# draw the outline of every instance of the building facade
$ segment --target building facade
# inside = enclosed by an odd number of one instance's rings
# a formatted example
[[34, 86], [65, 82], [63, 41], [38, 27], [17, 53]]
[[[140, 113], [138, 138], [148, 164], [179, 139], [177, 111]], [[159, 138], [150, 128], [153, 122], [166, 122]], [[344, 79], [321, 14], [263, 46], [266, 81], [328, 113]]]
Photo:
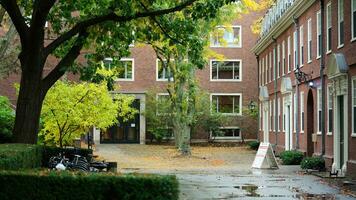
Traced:
[[[215, 109], [222, 113], [230, 116], [233, 120], [229, 125], [221, 128], [224, 133], [221, 137], [216, 137], [214, 141], [239, 141], [242, 139], [256, 139], [257, 135], [256, 120], [249, 120], [244, 123], [251, 123], [252, 129], [246, 130], [241, 130], [239, 119], [245, 114], [242, 108], [246, 108], [252, 101], [257, 105], [258, 97], [257, 64], [255, 57], [251, 50], [258, 36], [252, 33], [250, 26], [257, 19], [262, 16], [261, 13], [250, 13], [243, 15], [241, 19], [235, 20], [232, 24], [232, 31], [228, 31], [222, 26], [216, 27], [225, 33], [219, 36], [215, 35], [211, 36], [211, 49], [217, 53], [224, 56], [224, 60], [218, 60], [214, 58], [210, 58], [209, 63], [205, 68], [196, 72], [196, 76], [200, 87], [210, 95], [211, 107], [205, 109]], [[152, 140], [152, 135], [146, 130], [146, 120], [143, 114], [145, 110], [146, 104], [147, 92], [153, 89], [157, 91], [157, 96], [163, 96], [168, 94], [166, 90], [169, 76], [169, 72], [162, 68], [154, 50], [149, 45], [136, 45], [131, 48], [131, 57], [121, 59], [123, 72], [118, 79], [116, 83], [120, 88], [117, 92], [136, 96], [135, 106], [140, 112], [134, 120], [114, 126], [105, 132], [95, 131], [94, 138], [96, 142], [107, 143], [139, 143], [143, 144], [147, 141]], [[199, 130], [192, 135], [192, 142], [207, 142], [211, 137], [210, 133]], [[218, 37], [223, 37], [227, 44], [221, 45]], [[111, 57], [106, 59], [110, 61]]]
[[259, 120], [259, 135], [262, 140], [273, 144], [277, 153], [286, 150], [297, 149], [309, 156], [321, 155], [325, 158], [327, 169], [335, 169], [342, 173], [346, 172], [351, 175], [356, 175], [356, 55], [355, 51], [356, 45], [356, 0], [279, 0], [267, 13], [264, 18], [260, 38], [252, 50], [258, 55], [259, 87], [259, 105], [260, 109]]

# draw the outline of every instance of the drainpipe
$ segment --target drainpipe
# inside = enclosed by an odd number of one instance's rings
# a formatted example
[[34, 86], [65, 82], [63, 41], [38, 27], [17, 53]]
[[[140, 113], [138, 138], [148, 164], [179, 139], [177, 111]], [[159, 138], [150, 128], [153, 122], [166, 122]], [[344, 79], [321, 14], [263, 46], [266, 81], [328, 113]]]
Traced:
[[274, 45], [274, 51], [273, 49], [274, 55], [274, 66], [273, 64], [274, 70], [274, 88], [275, 104], [274, 106], [275, 110], [274, 115], [274, 119], [275, 125], [274, 123], [275, 139], [275, 149], [277, 148], [278, 142], [278, 121], [280, 120], [277, 120], [278, 116], [278, 104], [277, 97], [278, 99], [277, 86], [278, 81], [277, 76], [277, 42], [275, 38], [272, 38]]
[[324, 18], [325, 14], [324, 7], [325, 7], [324, 2], [323, 0], [320, 0], [321, 14], [321, 41], [320, 45], [321, 51], [320, 70], [321, 84], [321, 99], [322, 103], [321, 116], [321, 124], [322, 144], [322, 150], [321, 155], [324, 156], [325, 154], [325, 79], [324, 75], [325, 63], [325, 58], [324, 39], [325, 38], [324, 31]]
[[[299, 148], [299, 134], [300, 130], [299, 117], [299, 111], [300, 107], [299, 103], [300, 99], [299, 90], [299, 85], [300, 83], [298, 79], [297, 78], [295, 79], [296, 83], [296, 103], [295, 101], [296, 115], [293, 117], [296, 117], [295, 122], [296, 120], [296, 128], [295, 126], [296, 134], [296, 150], [300, 149]], [[300, 60], [299, 56], [300, 46], [300, 36], [299, 23], [298, 19], [294, 17], [294, 23], [297, 37], [296, 39], [297, 43], [295, 59], [296, 61], [296, 71], [299, 71], [300, 69], [300, 65], [299, 60]]]
[[[259, 62], [260, 64], [259, 55], [255, 54], [257, 62], [257, 69], [258, 79], [257, 83], [258, 83], [257, 87], [258, 95], [260, 94], [260, 67]], [[258, 115], [258, 125], [257, 140], [260, 141], [259, 134], [260, 134], [261, 126], [262, 122], [261, 124], [261, 108], [259, 107], [261, 104], [259, 100], [258, 101], [258, 110], [259, 108]]]

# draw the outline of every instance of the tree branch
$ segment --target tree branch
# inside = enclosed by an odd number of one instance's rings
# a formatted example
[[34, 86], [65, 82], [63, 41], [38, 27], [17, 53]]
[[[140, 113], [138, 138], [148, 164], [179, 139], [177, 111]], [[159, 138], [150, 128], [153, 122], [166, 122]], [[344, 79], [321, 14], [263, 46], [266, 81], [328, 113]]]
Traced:
[[72, 29], [65, 33], [60, 36], [51, 43], [45, 48], [44, 55], [47, 56], [50, 54], [59, 46], [70, 39], [83, 30], [84, 30], [91, 26], [99, 24], [103, 22], [109, 21], [120, 22], [125, 22], [140, 18], [148, 17], [152, 17], [166, 14], [174, 12], [179, 11], [193, 4], [193, 3], [198, 0], [187, 0], [186, 2], [182, 3], [181, 4], [171, 8], [144, 12], [139, 12], [131, 15], [125, 16], [119, 16], [113, 12], [112, 12], [108, 14], [91, 18], [78, 23]]
[[80, 52], [85, 42], [85, 41], [89, 34], [85, 29], [84, 31], [80, 32], [77, 39], [72, 47], [68, 52], [61, 60], [57, 65], [42, 81], [42, 83], [44, 87], [44, 91], [47, 91], [59, 78], [63, 76], [68, 68], [80, 54]]
[[25, 20], [21, 13], [20, 9], [15, 0], [0, 0], [0, 3], [5, 9], [9, 15], [12, 21], [15, 26], [17, 31], [20, 36], [20, 38], [22, 46], [26, 46], [25, 45], [28, 39], [27, 38], [29, 28], [28, 27], [25, 22]]

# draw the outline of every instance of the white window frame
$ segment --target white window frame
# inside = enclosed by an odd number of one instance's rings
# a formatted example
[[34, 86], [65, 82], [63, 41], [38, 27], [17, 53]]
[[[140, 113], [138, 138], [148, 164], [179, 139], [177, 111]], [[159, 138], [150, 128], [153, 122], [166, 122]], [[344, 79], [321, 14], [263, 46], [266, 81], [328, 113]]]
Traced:
[[268, 82], [268, 55], [266, 55], [265, 60], [265, 84], [269, 83]]
[[270, 80], [269, 78], [270, 82], [272, 82], [272, 81], [274, 74], [273, 75], [270, 73], [273, 73], [273, 66], [272, 57], [272, 53], [273, 49], [269, 54], [269, 63], [270, 67], [269, 65], [270, 71], [269, 72]]
[[321, 36], [321, 11], [319, 10], [316, 15], [316, 20], [317, 18], [316, 22], [317, 30], [316, 40], [317, 38], [317, 50], [316, 55], [317, 55], [316, 59], [322, 58], [321, 57], [320, 46], [319, 42], [320, 44], [319, 40], [319, 36]]
[[317, 88], [317, 125], [316, 130], [317, 128], [317, 134], [320, 135], [321, 135], [321, 130], [319, 130], [319, 125], [321, 118], [321, 116], [319, 114], [321, 110], [321, 88]]
[[356, 76], [353, 76], [351, 79], [351, 91], [352, 95], [351, 100], [352, 106], [351, 104], [352, 112], [352, 126], [351, 135], [352, 137], [356, 137], [356, 133], [354, 133], [354, 128], [356, 125], [355, 123], [354, 125], [354, 116], [356, 113], [354, 113], [354, 107], [356, 107], [356, 99], [354, 99], [354, 97], [356, 94], [354, 90], [355, 90], [356, 85], [353, 84], [354, 81], [356, 81]]
[[277, 111], [278, 115], [277, 120], [277, 132], [280, 132], [281, 128], [280, 127], [281, 122], [280, 124], [280, 115], [281, 117], [280, 111], [281, 103], [280, 105], [281, 101], [281, 98], [279, 97], [277, 101]]
[[[305, 119], [304, 103], [304, 92], [301, 92], [300, 95], [300, 132], [303, 133], [304, 133], [305, 125], [304, 121]], [[304, 114], [304, 118], [303, 120], [303, 116]]]
[[276, 62], [276, 50], [278, 49], [274, 48], [273, 51], [273, 55], [272, 53], [273, 59], [271, 60], [273, 60], [272, 64], [273, 70], [272, 69], [273, 73], [273, 81], [275, 81], [277, 77], [276, 76], [277, 65]]
[[292, 69], [291, 62], [291, 36], [288, 36], [288, 43], [287, 41], [288, 51], [287, 50], [288, 55], [287, 58], [288, 62], [287, 64], [288, 70], [287, 70], [289, 74], [291, 71], [291, 67]]
[[[156, 61], [156, 81], [163, 82], [168, 82], [168, 79], [170, 78], [159, 78], [159, 68], [158, 70], [160, 59], [157, 58]], [[173, 61], [173, 60], [174, 59], [170, 60]], [[173, 81], [173, 76], [172, 79]]]
[[275, 105], [276, 105], [275, 102], [276, 104], [276, 99], [274, 99], [272, 100], [273, 110], [273, 121], [272, 119], [273, 123], [273, 129], [274, 133], [276, 130], [276, 125], [275, 127], [276, 123], [276, 114], [277, 116]]
[[330, 28], [332, 32], [332, 13], [331, 8], [332, 10], [331, 3], [332, 2], [329, 2], [326, 7], [326, 51], [327, 49], [326, 54], [328, 54], [332, 52], [332, 39], [331, 37], [331, 41], [329, 44], [329, 40], [332, 35], [329, 35], [329, 31], [328, 31]]
[[[241, 139], [242, 131], [240, 127], [236, 126], [225, 126], [227, 127], [223, 126], [225, 127], [219, 127], [219, 129], [239, 129], [240, 131], [239, 137], [233, 137], [229, 136], [229, 137], [220, 136], [214, 137], [214, 139], [221, 140], [225, 140], [223, 139], [228, 140]], [[211, 132], [211, 136], [212, 138], [212, 134]]]
[[[210, 61], [210, 81], [213, 82], [241, 82], [242, 80], [242, 60], [240, 59], [226, 59], [222, 60], [212, 59]], [[212, 64], [214, 61], [223, 62], [230, 62], [228, 61], [235, 62], [240, 62], [239, 77], [239, 79], [213, 79], [212, 76]]]
[[284, 103], [285, 101], [285, 97], [283, 97], [282, 100], [282, 132], [285, 132], [285, 116], [286, 118], [285, 109]]
[[285, 74], [286, 69], [285, 68], [286, 63], [285, 52], [285, 40], [283, 40], [282, 45], [282, 76], [286, 75]]
[[263, 116], [262, 107], [262, 103], [259, 103], [259, 130], [262, 131], [262, 124], [263, 122], [262, 121], [263, 117], [262, 114]]
[[299, 55], [300, 61], [300, 67], [303, 67], [304, 65], [304, 27], [302, 24], [300, 27], [300, 51]]
[[[213, 96], [238, 96], [240, 97], [239, 108], [240, 106], [239, 113], [220, 113], [219, 111], [220, 114], [228, 116], [242, 116], [242, 108], [243, 110], [242, 103], [243, 99], [242, 98], [242, 93], [211, 93], [210, 96], [210, 110], [212, 110]], [[233, 110], [235, 106], [233, 104]], [[216, 104], [215, 106], [217, 106]], [[217, 103], [218, 105], [218, 102]]]
[[307, 54], [308, 54], [307, 57], [308, 57], [307, 59], [308, 61], [306, 62], [311, 63], [312, 61], [312, 20], [313, 19], [309, 18], [307, 23], [308, 25], [307, 24], [308, 28], [308, 42], [307, 47], [308, 45]]
[[[345, 13], [344, 11], [345, 7], [344, 0], [338, 0], [338, 48], [342, 48], [344, 46], [345, 38], [345, 28], [344, 13]], [[343, 27], [344, 25], [344, 30], [342, 34], [343, 34], [344, 40], [341, 44], [341, 29], [340, 25], [342, 21], [344, 23]], [[341, 5], [340, 1], [341, 3], [342, 1], [343, 7], [339, 6]], [[342, 7], [342, 11], [341, 13], [341, 9]]]
[[280, 56], [281, 52], [281, 48], [280, 44], [278, 44], [277, 49], [277, 78], [280, 78], [281, 70], [281, 60]]
[[[239, 28], [239, 35], [240, 37], [239, 44], [238, 44], [235, 46], [228, 46], [230, 45], [223, 46], [219, 45], [215, 45], [210, 42], [210, 47], [213, 48], [242, 48], [242, 26], [240, 25], [233, 25], [228, 27], [235, 28]], [[216, 28], [224, 28], [226, 30], [225, 28], [227, 27], [225, 26], [216, 26]], [[210, 40], [211, 41], [212, 41], [211, 37]], [[212, 35], [209, 36], [212, 37]]]
[[351, 42], [356, 41], [356, 33], [354, 33], [354, 26], [356, 25], [353, 19], [354, 19], [354, 11], [356, 11], [356, 4], [355, 6], [356, 2], [353, 0], [351, 0], [351, 5], [352, 3], [351, 8]]
[[[330, 133], [329, 128], [330, 125], [329, 120], [330, 120], [329, 117], [330, 119], [329, 111], [332, 110], [333, 110], [333, 103], [330, 104], [330, 88], [333, 87], [329, 84], [327, 87], [327, 110], [328, 122], [325, 124], [328, 124], [327, 131], [327, 135], [332, 135], [333, 132], [331, 131]], [[331, 95], [331, 102], [334, 102], [333, 101], [333, 97]], [[332, 116], [331, 117], [335, 117], [333, 116]]]
[[135, 65], [134, 58], [121, 58], [120, 61], [131, 61], [132, 63], [132, 77], [130, 78], [116, 78], [115, 81], [133, 81], [135, 80], [134, 76], [135, 78]]
[[295, 93], [293, 93], [293, 131], [296, 132], [297, 120], [296, 120], [298, 116], [297, 115], [297, 94]]
[[298, 35], [297, 36], [297, 31], [294, 31], [293, 36], [294, 34], [293, 41], [293, 69], [296, 70], [297, 66], [297, 61], [296, 57], [297, 53], [297, 44], [298, 46], [297, 41], [298, 43], [297, 39]]
[[268, 122], [269, 120], [269, 130], [272, 131], [273, 122], [272, 117], [272, 113], [273, 109], [272, 104], [273, 104], [272, 100], [269, 100], [269, 116], [270, 114], [269, 118]]

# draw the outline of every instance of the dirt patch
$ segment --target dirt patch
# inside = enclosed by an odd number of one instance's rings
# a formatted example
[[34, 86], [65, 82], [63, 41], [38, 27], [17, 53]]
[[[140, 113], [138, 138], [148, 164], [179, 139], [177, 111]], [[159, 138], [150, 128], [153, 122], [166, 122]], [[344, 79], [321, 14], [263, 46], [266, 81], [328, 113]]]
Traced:
[[182, 170], [217, 169], [249, 169], [254, 157], [255, 152], [248, 149], [249, 148], [244, 146], [230, 147], [222, 147], [208, 146], [204, 147], [198, 146], [192, 146], [192, 156], [182, 156], [179, 154], [174, 146], [166, 145], [146, 145], [124, 144], [103, 144], [97, 146], [96, 154], [109, 161], [117, 161], [119, 169], [145, 169], [168, 170]]

